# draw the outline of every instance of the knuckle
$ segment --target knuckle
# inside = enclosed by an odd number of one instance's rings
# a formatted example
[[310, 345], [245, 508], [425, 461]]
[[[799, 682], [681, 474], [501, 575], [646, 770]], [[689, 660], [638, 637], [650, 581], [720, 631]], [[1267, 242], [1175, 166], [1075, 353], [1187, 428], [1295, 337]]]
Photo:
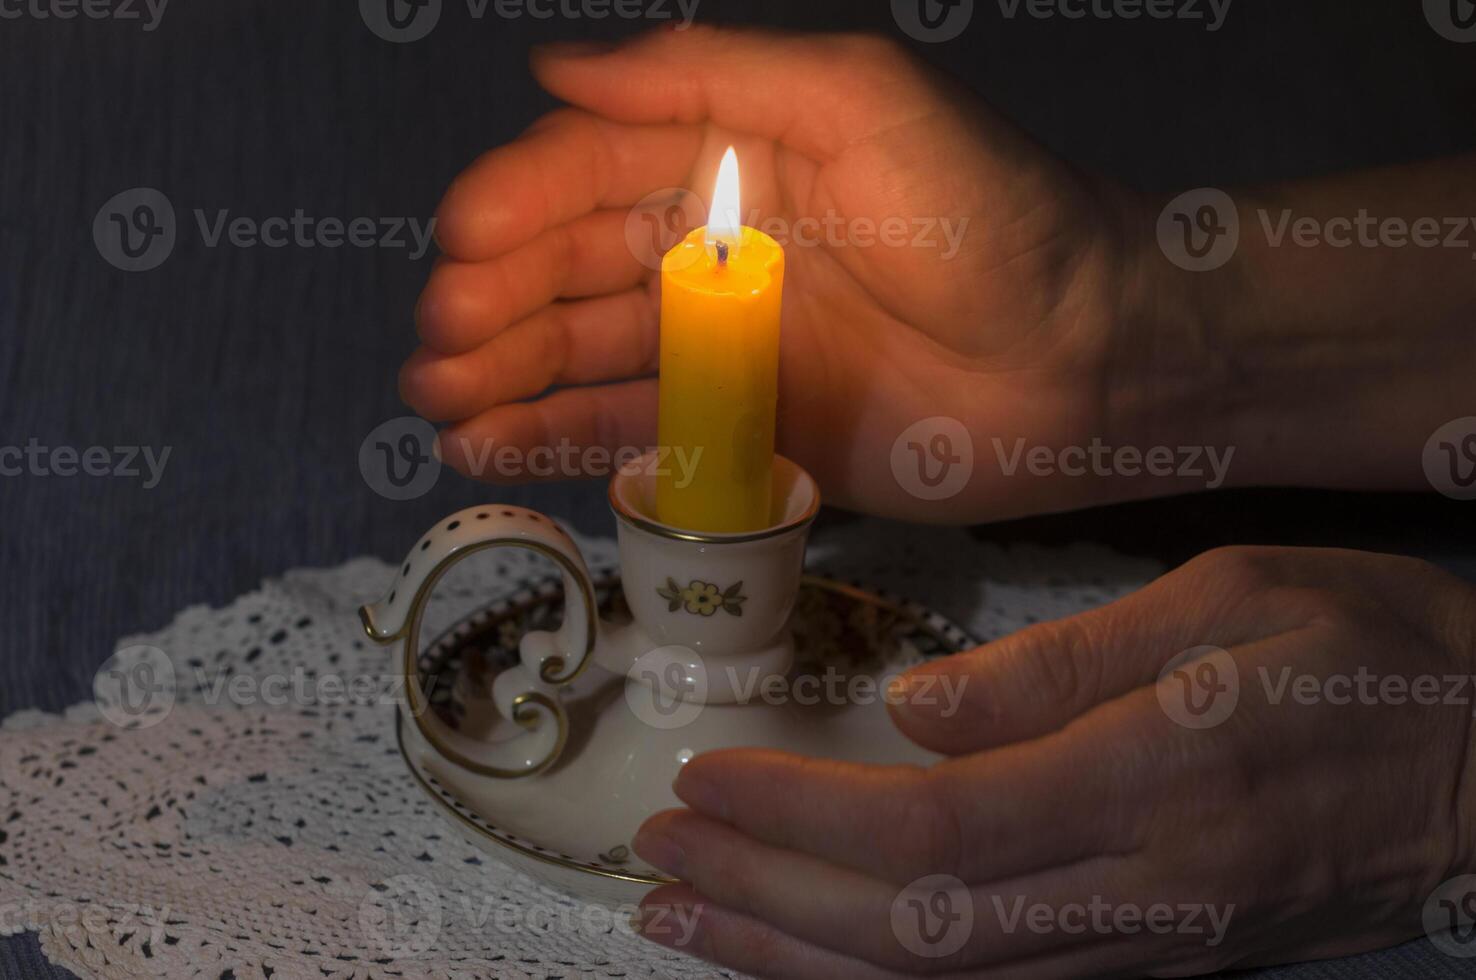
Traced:
[[762, 918], [765, 909], [764, 894], [765, 879], [761, 863], [753, 861], [751, 855], [731, 847], [705, 849], [705, 853], [695, 853], [690, 856], [692, 884], [701, 892], [721, 902], [725, 907], [745, 916]]
[[1227, 546], [1214, 549], [1191, 560], [1185, 567], [1185, 571], [1208, 580], [1208, 584], [1217, 589], [1243, 593], [1261, 592], [1283, 580], [1283, 562], [1278, 549], [1244, 546]]
[[1309, 586], [1274, 586], [1267, 593], [1268, 601], [1292, 617], [1309, 623], [1336, 627], [1352, 624], [1362, 619], [1367, 610], [1368, 599], [1335, 589]]
[[1032, 632], [1032, 637], [1022, 649], [1020, 656], [1028, 657], [1030, 662], [1026, 667], [1037, 697], [1051, 704], [1080, 705], [1094, 701], [1101, 679], [1100, 660], [1094, 654], [1090, 635], [1074, 620], [1044, 624]]
[[963, 852], [962, 821], [951, 788], [938, 768], [920, 771], [911, 788], [905, 789], [906, 796], [900, 816], [900, 827], [895, 828], [896, 839], [908, 842], [911, 859], [910, 874], [919, 875], [951, 872], [959, 867]]

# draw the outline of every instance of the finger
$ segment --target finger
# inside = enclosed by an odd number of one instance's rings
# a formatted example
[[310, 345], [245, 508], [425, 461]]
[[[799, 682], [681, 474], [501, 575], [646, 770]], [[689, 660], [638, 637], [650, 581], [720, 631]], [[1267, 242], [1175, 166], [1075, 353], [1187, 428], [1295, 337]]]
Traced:
[[765, 923], [710, 902], [687, 885], [662, 886], [649, 893], [640, 904], [639, 934], [652, 942], [749, 975], [778, 980], [897, 980], [901, 975], [802, 942]]
[[[1008, 962], [1111, 937], [1110, 929], [1101, 915], [1082, 918], [1090, 905], [1117, 907], [1116, 860], [1095, 860], [1042, 874], [970, 889], [943, 867], [933, 873], [954, 884], [940, 889], [931, 875], [900, 888], [797, 852], [768, 846], [725, 824], [683, 809], [660, 812], [644, 823], [631, 844], [637, 853], [660, 869], [691, 884], [703, 896], [720, 905], [769, 924], [798, 939], [890, 969], [912, 972], [927, 964], [927, 954], [900, 942], [894, 920], [913, 904], [924, 907], [941, 889], [948, 904], [977, 910], [948, 952], [935, 940], [932, 951], [948, 956], [950, 965], [960, 967]], [[1069, 910], [1059, 928], [1028, 928], [1022, 917], [1028, 909], [1037, 918], [1042, 910]]]
[[636, 455], [655, 442], [657, 394], [655, 378], [638, 381], [560, 390], [538, 400], [498, 406], [442, 431], [437, 438], [437, 452], [443, 461], [465, 475], [489, 482], [519, 482], [609, 475], [618, 463], [621, 452]]
[[452, 354], [472, 350], [511, 324], [560, 297], [570, 298], [606, 294], [631, 288], [646, 279], [649, 271], [625, 244], [623, 212], [599, 211], [548, 230], [524, 246], [498, 258], [476, 263], [442, 261], [436, 265], [416, 307], [416, 319], [421, 341], [438, 352]]
[[559, 98], [609, 118], [631, 123], [708, 122], [746, 134], [774, 139], [817, 159], [826, 159], [850, 142], [863, 140], [916, 118], [921, 111], [917, 92], [925, 76], [903, 48], [877, 37], [858, 35], [808, 35], [694, 26], [685, 29], [653, 31], [619, 46], [555, 45], [535, 49], [531, 67], [540, 83]]
[[632, 849], [659, 869], [692, 884], [702, 895], [724, 906], [765, 921], [798, 938], [896, 969], [907, 964], [906, 951], [872, 927], [885, 925], [895, 888], [855, 871], [830, 864], [812, 856], [763, 844], [726, 824], [684, 809], [659, 812], [642, 825], [632, 842]]
[[[698, 812], [730, 824], [763, 842], [798, 851], [899, 884], [946, 867], [970, 881], [988, 881], [1071, 863], [1089, 857], [1132, 850], [1131, 827], [1120, 817], [1123, 799], [1152, 801], [1142, 787], [1142, 772], [1104, 763], [1097, 743], [1110, 731], [1082, 739], [1058, 736], [930, 768], [874, 766], [802, 757], [774, 751], [737, 749], [702, 754], [684, 765], [673, 785], [678, 797]], [[877, 847], [879, 840], [895, 841], [891, 847]]]
[[446, 356], [423, 346], [410, 357], [399, 373], [402, 399], [422, 417], [434, 421], [465, 419], [500, 404], [531, 398], [554, 384], [580, 384], [620, 380], [655, 372], [657, 361], [656, 305], [645, 287], [587, 300], [553, 303], [500, 333], [473, 351]]
[[920, 966], [915, 971], [897, 972], [805, 942], [764, 921], [723, 906], [683, 883], [656, 888], [641, 901], [638, 933], [649, 940], [743, 974], [764, 978], [818, 980], [895, 980], [920, 973], [948, 980], [1061, 980], [1085, 977], [1103, 978], [1135, 977], [1171, 958], [1126, 940], [1114, 939], [991, 966], [960, 971], [949, 969], [947, 956], [919, 957]]
[[678, 125], [631, 126], [613, 122], [579, 110], [563, 109], [544, 117], [518, 140], [484, 154], [452, 182], [436, 212], [436, 238], [445, 254], [462, 261], [486, 261], [530, 241], [543, 232], [599, 208], [625, 208], [657, 188], [683, 185], [691, 171], [704, 136], [698, 127]]
[[898, 728], [911, 739], [936, 752], [959, 755], [1033, 738], [1058, 730], [1093, 707], [1155, 682], [1166, 665], [1185, 650], [1204, 645], [1227, 647], [1266, 635], [1292, 623], [1270, 620], [1245, 607], [1244, 599], [1263, 588], [1219, 559], [1191, 563], [1106, 606], [1057, 621], [1038, 624], [965, 653], [933, 660], [908, 671], [890, 706]]

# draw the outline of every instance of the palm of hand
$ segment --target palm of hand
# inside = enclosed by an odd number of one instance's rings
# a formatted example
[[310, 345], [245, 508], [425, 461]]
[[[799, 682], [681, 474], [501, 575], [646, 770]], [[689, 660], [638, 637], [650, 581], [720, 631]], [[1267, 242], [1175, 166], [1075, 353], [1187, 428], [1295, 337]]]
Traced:
[[[1110, 318], [1107, 281], [1114, 257], [1106, 243], [1106, 214], [1079, 180], [992, 119], [982, 105], [960, 109], [936, 104], [925, 116], [819, 162], [774, 141], [743, 142], [745, 213], [776, 232], [787, 252], [779, 446], [816, 474], [835, 501], [872, 512], [920, 517], [898, 480], [890, 478], [892, 444], [915, 423], [940, 416], [957, 420], [969, 432], [996, 432], [1042, 444], [1099, 421], [1101, 372]], [[1029, 506], [999, 482], [988, 492], [993, 513]], [[714, 130], [704, 141], [718, 152], [734, 135]], [[711, 176], [710, 168], [692, 174], [692, 187]], [[923, 442], [941, 427], [923, 425]]]

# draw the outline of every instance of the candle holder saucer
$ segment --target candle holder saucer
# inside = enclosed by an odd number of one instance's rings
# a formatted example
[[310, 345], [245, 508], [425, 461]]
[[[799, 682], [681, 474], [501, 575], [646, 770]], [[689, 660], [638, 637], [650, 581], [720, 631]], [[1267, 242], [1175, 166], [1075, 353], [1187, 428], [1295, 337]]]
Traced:
[[[427, 797], [467, 840], [492, 858], [584, 900], [615, 907], [635, 903], [648, 889], [671, 879], [645, 864], [628, 846], [636, 828], [651, 812], [681, 805], [669, 787], [682, 762], [697, 752], [733, 745], [761, 746], [863, 762], [928, 764], [938, 758], [903, 739], [888, 719], [880, 678], [933, 657], [955, 653], [977, 645], [961, 628], [925, 607], [853, 583], [806, 575], [800, 585], [792, 622], [797, 650], [788, 703], [706, 705], [694, 716], [665, 715], [666, 728], [652, 727], [644, 704], [639, 712], [623, 695], [627, 682], [615, 676], [566, 704], [572, 728], [564, 759], [532, 780], [504, 780], [475, 775], [451, 763], [424, 738], [402, 709], [396, 721], [399, 748], [408, 770]], [[504, 725], [489, 694], [497, 676], [518, 665], [518, 644], [527, 633], [557, 627], [564, 595], [557, 579], [548, 579], [473, 612], [432, 641], [418, 659], [418, 676], [430, 694], [427, 709], [448, 727], [481, 735]], [[873, 679], [875, 693], [841, 705], [803, 695], [802, 677], [822, 678], [829, 672], [843, 684], [862, 677]], [[602, 617], [616, 622], [630, 617], [617, 568], [598, 568], [590, 573], [596, 603]], [[581, 750], [596, 741], [607, 748], [598, 754]]]
[[[727, 747], [768, 747], [803, 755], [884, 764], [929, 764], [938, 758], [905, 739], [890, 722], [887, 679], [924, 658], [973, 646], [964, 631], [925, 609], [847, 584], [803, 576], [805, 541], [819, 506], [819, 489], [807, 472], [781, 456], [774, 459], [770, 527], [736, 534], [697, 533], [663, 525], [654, 518], [658, 456], [649, 454], [610, 481], [610, 503], [617, 519], [619, 569], [592, 574], [574, 541], [549, 518], [528, 509], [501, 505], [467, 508], [438, 523], [412, 547], [385, 599], [360, 609], [365, 631], [379, 643], [399, 643], [405, 702], [398, 711], [397, 737], [412, 774], [471, 839], [515, 865], [583, 898], [622, 905], [665, 878], [633, 856], [628, 843], [639, 825], [655, 811], [679, 804], [670, 787], [681, 766], [699, 753]], [[426, 603], [442, 576], [458, 562], [485, 549], [528, 549], [551, 559], [560, 574], [532, 597], [494, 606], [444, 635], [421, 654], [420, 626]], [[495, 631], [501, 645], [487, 645], [488, 630]]]

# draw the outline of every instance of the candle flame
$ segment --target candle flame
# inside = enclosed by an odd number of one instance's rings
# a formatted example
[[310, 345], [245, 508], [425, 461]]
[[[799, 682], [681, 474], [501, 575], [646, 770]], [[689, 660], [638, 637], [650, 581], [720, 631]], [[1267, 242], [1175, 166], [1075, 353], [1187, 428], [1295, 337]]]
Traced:
[[705, 241], [708, 246], [714, 246], [720, 241], [725, 242], [731, 248], [736, 248], [740, 242], [742, 226], [740, 208], [738, 164], [734, 148], [729, 145], [721, 161], [714, 190], [706, 232]]

